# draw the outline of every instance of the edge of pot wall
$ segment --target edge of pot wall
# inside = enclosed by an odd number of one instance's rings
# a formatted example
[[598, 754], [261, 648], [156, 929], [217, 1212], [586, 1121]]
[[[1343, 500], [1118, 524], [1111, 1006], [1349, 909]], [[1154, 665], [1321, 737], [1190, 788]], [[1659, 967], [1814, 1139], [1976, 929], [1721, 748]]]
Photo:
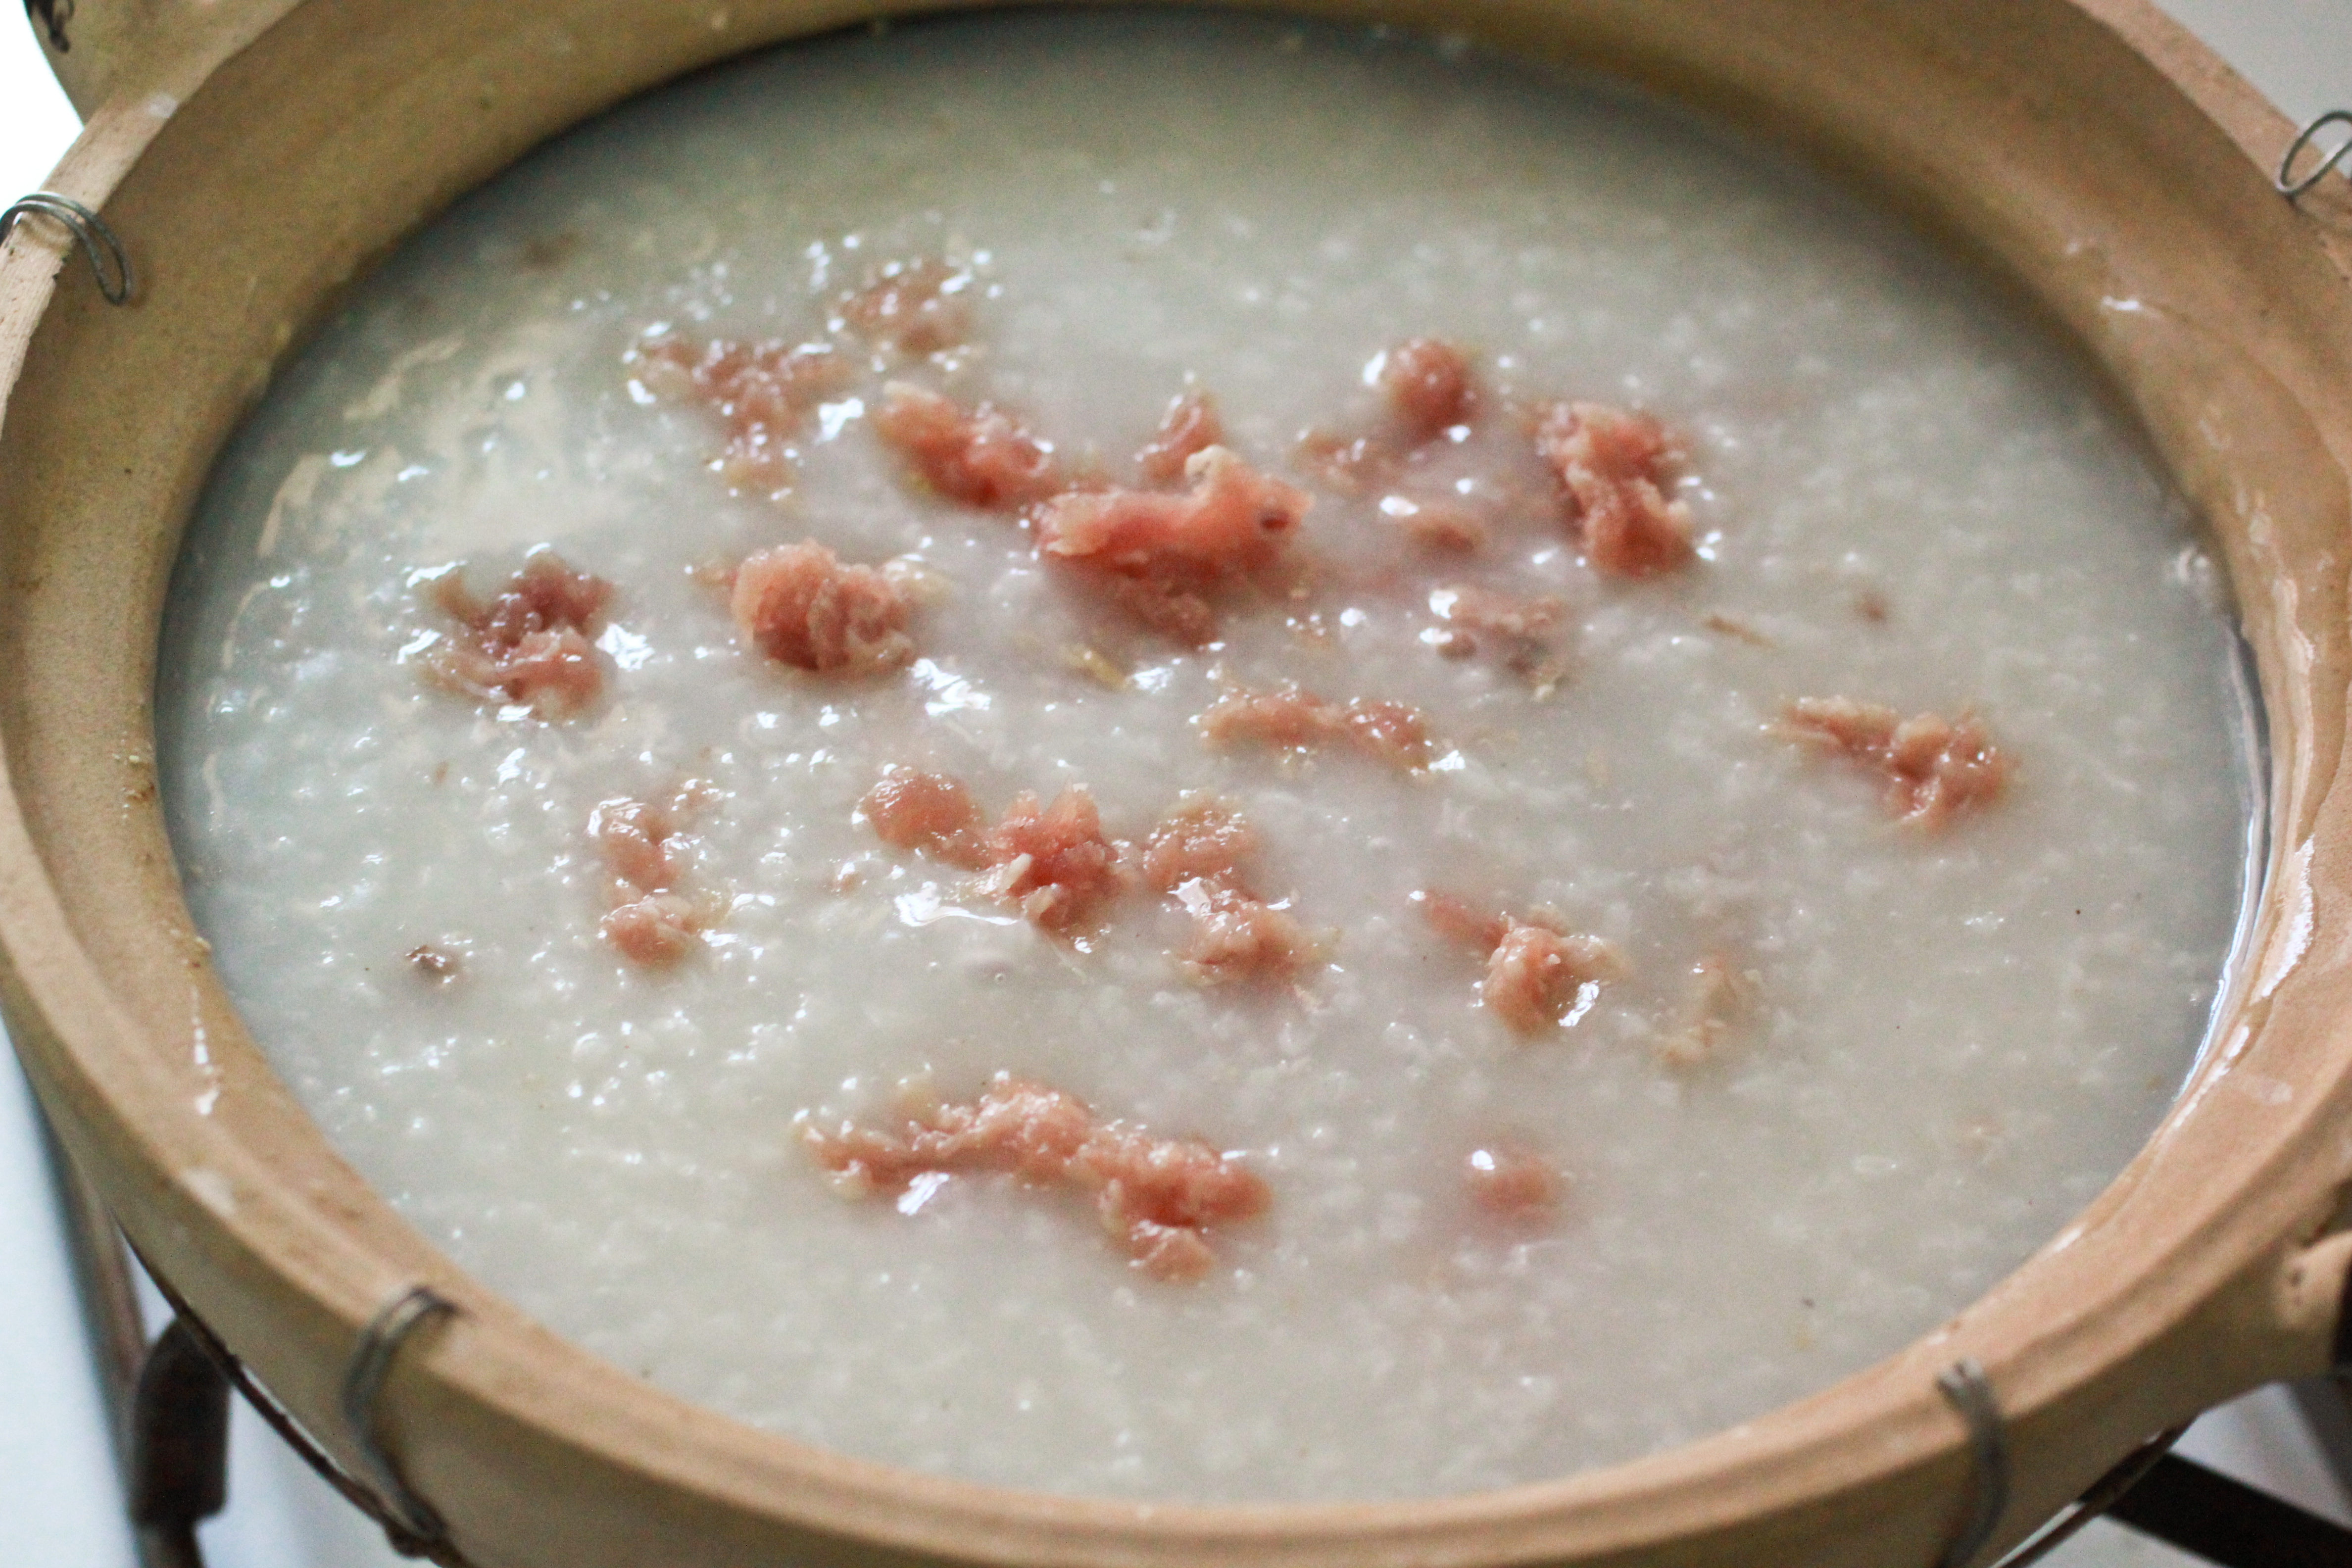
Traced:
[[110, 99], [143, 95], [240, 47], [302, 0], [27, 0], [26, 18], [52, 69], [79, 113], [89, 120]]

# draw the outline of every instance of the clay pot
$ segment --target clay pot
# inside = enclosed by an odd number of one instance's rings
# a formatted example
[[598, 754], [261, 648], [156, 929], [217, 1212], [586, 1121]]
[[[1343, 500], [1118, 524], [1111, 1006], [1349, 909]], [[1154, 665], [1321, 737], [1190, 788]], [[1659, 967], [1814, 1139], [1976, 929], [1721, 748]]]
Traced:
[[21, 227], [0, 269], [0, 1005], [42, 1102], [143, 1254], [313, 1434], [356, 1465], [336, 1393], [363, 1326], [388, 1298], [427, 1281], [463, 1310], [407, 1344], [385, 1389], [378, 1431], [477, 1564], [993, 1563], [1043, 1565], [1927, 1564], [1971, 1506], [1968, 1431], [1935, 1380], [1964, 1356], [1984, 1366], [2005, 1421], [2015, 1486], [1998, 1539], [2015, 1540], [2147, 1436], [2250, 1387], [2330, 1364], [2352, 1237], [2327, 1234], [2352, 1166], [2352, 784], [2344, 783], [2352, 540], [2352, 195], [2336, 181], [2290, 205], [2268, 180], [2293, 129], [2189, 37], [2137, 0], [1987, 0], [1961, 10], [1889, 0], [1321, 0], [1300, 9], [1466, 33], [1518, 54], [1615, 71], [1822, 158], [1984, 258], [2104, 366], [2227, 558], [2269, 716], [2269, 859], [2254, 942], [2205, 1065], [2140, 1157], [2063, 1235], [1978, 1303], [1914, 1346], [1799, 1404], [1673, 1452], [1550, 1483], [1433, 1500], [1302, 1507], [1154, 1507], [998, 1491], [822, 1453], [688, 1406], [562, 1342], [454, 1268], [336, 1157], [246, 1035], [189, 923], [155, 798], [150, 704], [160, 613], [182, 526], [223, 437], [341, 286], [436, 212], [542, 139], [639, 89], [742, 49], [867, 17], [859, 0], [80, 0], [61, 71], [90, 121], [51, 184], [103, 212], [137, 263], [140, 294], [110, 308], [47, 223]]

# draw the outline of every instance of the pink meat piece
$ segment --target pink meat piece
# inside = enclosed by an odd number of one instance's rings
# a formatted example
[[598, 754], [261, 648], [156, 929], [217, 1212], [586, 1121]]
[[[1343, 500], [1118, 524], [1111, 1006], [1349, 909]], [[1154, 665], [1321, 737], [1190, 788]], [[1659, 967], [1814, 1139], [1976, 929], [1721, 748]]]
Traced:
[[602, 802], [589, 816], [589, 833], [597, 844], [613, 876], [637, 891], [665, 890], [673, 887], [679, 869], [667, 847], [673, 831], [670, 815], [663, 806], [630, 798], [618, 798]]
[[971, 281], [970, 274], [936, 258], [886, 263], [871, 283], [842, 302], [842, 323], [867, 340], [911, 355], [926, 355], [964, 343], [970, 331], [970, 309], [963, 291]]
[[1198, 1140], [1158, 1139], [1139, 1130], [1112, 1122], [1098, 1124], [1072, 1163], [1080, 1185], [1097, 1185], [1098, 1209], [1106, 1228], [1146, 1273], [1171, 1281], [1197, 1280], [1213, 1266], [1214, 1258], [1202, 1234], [1213, 1226], [1251, 1217], [1268, 1208], [1272, 1195], [1265, 1182], [1233, 1158]]
[[1492, 952], [1481, 989], [1482, 999], [1512, 1030], [1522, 1035], [1536, 1035], [1558, 1024], [1577, 1002], [1583, 988], [1618, 976], [1622, 967], [1611, 945], [1591, 935], [1566, 935], [1544, 926], [1514, 921]]
[[1032, 511], [1041, 548], [1047, 557], [1089, 572], [1107, 600], [1139, 623], [1188, 646], [1202, 646], [1216, 636], [1217, 616], [1210, 598], [1227, 584], [1272, 569], [1285, 559], [1289, 537], [1310, 502], [1297, 488], [1256, 472], [1224, 447], [1208, 446], [1191, 455], [1184, 467], [1193, 487], [1188, 493], [1112, 489], [1066, 491]]
[[873, 423], [881, 438], [908, 461], [928, 486], [941, 496], [965, 505], [986, 510], [1014, 510], [1056, 495], [1066, 488], [1050, 445], [1033, 437], [1011, 416], [985, 403], [969, 410], [944, 396], [906, 383], [887, 383]]
[[1139, 1268], [1159, 1279], [1197, 1280], [1214, 1264], [1204, 1231], [1264, 1212], [1272, 1199], [1265, 1182], [1236, 1160], [1196, 1140], [1157, 1138], [1134, 1126], [1098, 1120], [1084, 1102], [1062, 1091], [999, 1073], [975, 1100], [933, 1105], [887, 1131], [845, 1122], [831, 1130], [804, 1122], [803, 1135], [812, 1156], [845, 1194], [895, 1195], [923, 1174], [1009, 1173], [1034, 1186], [1059, 1186], [1091, 1194], [1105, 1229]]
[[1213, 445], [1192, 455], [1183, 470], [1192, 488], [1186, 493], [1122, 489], [1066, 492], [1045, 503], [1034, 515], [1040, 544], [1046, 553], [1062, 560], [1090, 563], [1120, 574], [1174, 582], [1212, 584], [1261, 570], [1276, 561], [1311, 503], [1303, 490], [1255, 470], [1228, 448]]
[[1227, 692], [1194, 720], [1213, 746], [1249, 743], [1309, 751], [1328, 745], [1346, 745], [1395, 767], [1418, 768], [1428, 764], [1430, 747], [1426, 718], [1418, 709], [1394, 701], [1357, 700], [1339, 704], [1291, 685], [1266, 693], [1237, 689]]
[[1486, 953], [1486, 969], [1480, 986], [1482, 1001], [1515, 1032], [1526, 1036], [1541, 1034], [1559, 1023], [1576, 1005], [1584, 988], [1622, 977], [1626, 965], [1613, 946], [1597, 936], [1562, 932], [1548, 916], [1488, 915], [1454, 895], [1425, 890], [1413, 894], [1413, 901], [1439, 933]]
[[1189, 391], [1171, 400], [1153, 440], [1137, 453], [1137, 464], [1147, 484], [1169, 487], [1183, 480], [1190, 460], [1202, 450], [1223, 443], [1223, 429], [1213, 401], [1206, 393]]
[[1119, 890], [1116, 848], [1104, 837], [1096, 804], [1083, 785], [1066, 788], [1050, 805], [1042, 807], [1034, 793], [1018, 795], [987, 839], [988, 891], [1018, 908], [1034, 923], [1048, 931], [1067, 931]]
[[988, 847], [980, 830], [981, 812], [962, 783], [947, 775], [892, 767], [860, 801], [859, 809], [885, 842], [898, 848], [923, 851], [967, 869], [978, 869], [988, 864]]
[[1314, 944], [1291, 914], [1256, 895], [1248, 886], [1243, 863], [1255, 854], [1258, 839], [1248, 823], [1226, 803], [1206, 795], [1189, 798], [1153, 829], [1136, 851], [1144, 885], [1171, 897], [1193, 919], [1193, 936], [1181, 958], [1188, 973], [1203, 983], [1286, 979], [1314, 952]]
[[1682, 458], [1659, 421], [1650, 415], [1580, 400], [1546, 405], [1538, 413], [1535, 437], [1538, 452], [1552, 468], [1562, 491], [1569, 522], [1579, 532], [1588, 563], [1603, 574], [1639, 578], [1662, 574], [1683, 566], [1693, 557], [1692, 520], [1687, 505], [1666, 495]]
[[1287, 980], [1315, 952], [1315, 944], [1290, 912], [1238, 888], [1205, 879], [1192, 879], [1179, 885], [1172, 893], [1194, 921], [1192, 939], [1181, 957], [1188, 974], [1207, 984]]
[[[1307, 472], [1342, 494], [1358, 495], [1392, 484], [1416, 464], [1424, 447], [1474, 419], [1480, 401], [1466, 355], [1457, 346], [1423, 336], [1400, 342], [1376, 355], [1365, 368], [1365, 381], [1380, 390], [1391, 414], [1385, 429], [1347, 437], [1312, 429], [1299, 439], [1298, 458]], [[1452, 511], [1445, 520], [1459, 524], [1464, 514]], [[1483, 540], [1484, 527], [1472, 519], [1476, 536]], [[1438, 548], [1462, 548], [1459, 544], [1443, 542]]]
[[1104, 902], [1121, 889], [1117, 848], [1103, 834], [1096, 804], [1082, 784], [1065, 789], [1048, 807], [1029, 791], [1015, 796], [997, 826], [982, 832], [980, 812], [961, 783], [945, 775], [893, 767], [861, 801], [859, 808], [887, 844], [932, 854], [952, 865], [986, 873], [981, 886], [990, 895], [1019, 908], [1029, 920], [1046, 930], [1063, 933], [1082, 923]]
[[695, 947], [705, 924], [703, 909], [676, 889], [684, 871], [670, 846], [675, 831], [672, 815], [665, 806], [631, 798], [603, 801], [590, 815], [588, 828], [614, 878], [614, 906], [601, 921], [601, 932], [625, 957], [647, 967], [661, 967], [677, 962]]
[[674, 335], [647, 342], [638, 351], [638, 379], [657, 395], [691, 395], [715, 409], [728, 435], [722, 467], [730, 482], [745, 489], [782, 489], [793, 476], [786, 445], [824, 396], [846, 385], [852, 368], [827, 343], [788, 344], [779, 341], [748, 343], [715, 338], [698, 351]]
[[1139, 847], [1140, 871], [1145, 885], [1156, 891], [1170, 895], [1185, 882], [1199, 880], [1241, 885], [1243, 861], [1255, 856], [1259, 845], [1254, 829], [1230, 805], [1212, 795], [1191, 796], [1152, 829]]
[[903, 629], [910, 608], [904, 595], [881, 571], [866, 565], [843, 565], [829, 548], [813, 540], [756, 552], [738, 567], [731, 592], [731, 612], [746, 641], [768, 658], [813, 672], [862, 677], [896, 669], [912, 658], [913, 642]]
[[1434, 440], [1452, 428], [1469, 422], [1476, 401], [1467, 357], [1460, 349], [1434, 338], [1412, 338], [1389, 349], [1375, 361], [1370, 374], [1402, 424], [1406, 438], [1414, 446]]
[[433, 593], [438, 605], [459, 625], [459, 631], [430, 651], [425, 668], [439, 683], [480, 700], [528, 704], [544, 717], [564, 718], [587, 709], [602, 692], [603, 668], [588, 633], [595, 627], [614, 589], [605, 580], [574, 572], [551, 550], [532, 551], [522, 568], [487, 602], [475, 598], [466, 587], [462, 572], [450, 573], [436, 584]]
[[692, 900], [674, 893], [655, 893], [614, 906], [600, 921], [601, 933], [625, 957], [645, 967], [665, 967], [681, 960], [698, 945], [702, 926], [700, 912]]
[[1553, 1216], [1561, 1202], [1565, 1184], [1559, 1172], [1540, 1156], [1521, 1149], [1497, 1144], [1474, 1149], [1465, 1159], [1463, 1173], [1465, 1188], [1473, 1204], [1484, 1213], [1504, 1220], [1518, 1222], [1540, 1221]]
[[820, 1164], [854, 1195], [896, 1194], [922, 1173], [1010, 1173], [1040, 1186], [1062, 1180], [1095, 1127], [1091, 1112], [1082, 1101], [1058, 1090], [999, 1073], [976, 1100], [939, 1104], [908, 1118], [898, 1131], [877, 1130], [846, 1122], [831, 1131], [804, 1123], [803, 1135]]
[[1952, 721], [1928, 711], [1903, 721], [1892, 708], [1840, 698], [1797, 700], [1783, 709], [1783, 726], [1794, 738], [1815, 748], [1847, 758], [1878, 773], [1884, 781], [1886, 809], [1901, 822], [1927, 830], [1941, 829], [1956, 817], [1991, 803], [2001, 793], [2011, 770], [2010, 758], [1992, 743], [1980, 721], [1969, 711]]

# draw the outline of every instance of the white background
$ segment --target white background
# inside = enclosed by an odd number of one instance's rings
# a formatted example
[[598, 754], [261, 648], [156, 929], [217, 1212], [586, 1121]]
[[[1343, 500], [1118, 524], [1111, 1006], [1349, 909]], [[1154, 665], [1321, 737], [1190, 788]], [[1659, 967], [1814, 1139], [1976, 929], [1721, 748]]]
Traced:
[[[12, 1061], [0, 1062], [0, 1543], [10, 1568], [133, 1568], [110, 1452], [68, 1275], [49, 1186], [26, 1088]], [[235, 1436], [229, 1512], [204, 1529], [210, 1568], [371, 1568], [400, 1562], [241, 1409]], [[2166, 0], [2165, 8], [2209, 41], [2297, 121], [2352, 100], [2352, 0]], [[2192, 1431], [2184, 1449], [2351, 1522], [2352, 1514], [2284, 1391], [2271, 1390], [2209, 1417]], [[0, 6], [0, 205], [39, 185], [79, 127], [15, 5]], [[2056, 1568], [2189, 1563], [2189, 1559], [2140, 1545], [2112, 1526], [2100, 1526], [2048, 1560]]]

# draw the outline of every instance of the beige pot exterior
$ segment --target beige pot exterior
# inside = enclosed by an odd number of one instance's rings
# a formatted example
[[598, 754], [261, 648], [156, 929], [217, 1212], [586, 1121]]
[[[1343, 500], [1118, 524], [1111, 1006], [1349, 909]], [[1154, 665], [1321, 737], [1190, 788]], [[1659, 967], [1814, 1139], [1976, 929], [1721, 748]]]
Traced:
[[627, 94], [748, 47], [866, 18], [850, 0], [81, 0], [60, 72], [90, 122], [50, 184], [100, 208], [129, 244], [142, 286], [130, 308], [110, 309], [46, 225], [26, 225], [0, 258], [0, 1005], [41, 1100], [142, 1251], [303, 1422], [349, 1461], [335, 1389], [362, 1326], [386, 1298], [422, 1280], [463, 1304], [463, 1316], [411, 1346], [387, 1389], [383, 1429], [404, 1470], [480, 1568], [958, 1563], [1353, 1568], [1524, 1563], [1907, 1568], [1933, 1562], [1968, 1499], [1966, 1435], [1933, 1379], [1963, 1354], [1984, 1363], [2009, 1419], [2017, 1489], [2000, 1538], [2014, 1541], [2140, 1439], [2244, 1388], [2326, 1365], [2352, 1237], [2322, 1237], [2352, 1175], [2352, 785], [2339, 786], [2352, 662], [2346, 590], [2352, 562], [2352, 195], [2336, 181], [2292, 207], [2266, 182], [2292, 129], [2215, 59], [2138, 0], [1316, 0], [1291, 9], [1465, 32], [1531, 57], [1609, 68], [1807, 148], [1983, 256], [2102, 363], [2221, 546], [2260, 665], [2273, 755], [2269, 880], [2253, 952], [2208, 1064], [2145, 1152], [2056, 1242], [1932, 1336], [1814, 1397], [1678, 1451], [1558, 1482], [1425, 1502], [1269, 1508], [1152, 1507], [996, 1491], [826, 1455], [688, 1406], [564, 1344], [456, 1270], [336, 1158], [244, 1033], [189, 923], [154, 796], [150, 701], [160, 612], [180, 531], [221, 440], [342, 284], [452, 199], [540, 141]]
[[300, 0], [34, 0], [49, 7], [65, 39], [61, 47], [44, 16], [27, 6], [35, 38], [76, 110], [92, 126], [110, 104], [143, 102], [159, 91], [172, 98], [201, 82], [220, 61], [249, 42]]

